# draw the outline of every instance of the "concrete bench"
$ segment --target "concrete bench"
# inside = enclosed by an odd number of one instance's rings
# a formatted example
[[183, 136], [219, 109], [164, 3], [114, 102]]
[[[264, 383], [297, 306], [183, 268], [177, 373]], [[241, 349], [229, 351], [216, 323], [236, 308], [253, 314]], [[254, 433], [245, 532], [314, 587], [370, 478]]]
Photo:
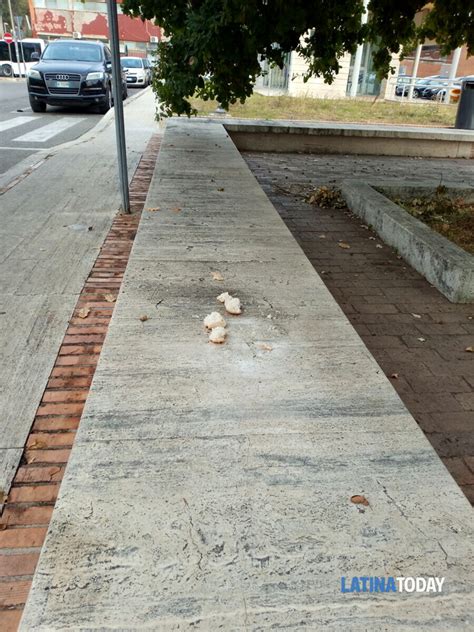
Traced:
[[[221, 124], [169, 120], [132, 255], [23, 617], [22, 630], [112, 629], [195, 630], [443, 630], [468, 628], [473, 609], [473, 536], [471, 507], [265, 196]], [[215, 299], [223, 290], [239, 296], [245, 308], [241, 316], [228, 316], [228, 341], [222, 346], [209, 344], [201, 321], [207, 313], [223, 307]], [[442, 593], [370, 592], [399, 582], [389, 577], [445, 577]], [[225, 281], [215, 281], [212, 272], [219, 272]], [[378, 582], [352, 578], [377, 577]]]

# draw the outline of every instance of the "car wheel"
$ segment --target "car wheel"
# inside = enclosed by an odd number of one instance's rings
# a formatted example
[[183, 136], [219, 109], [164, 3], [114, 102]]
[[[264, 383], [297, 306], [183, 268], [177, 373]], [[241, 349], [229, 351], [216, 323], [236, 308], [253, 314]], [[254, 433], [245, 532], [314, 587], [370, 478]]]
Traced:
[[420, 94], [418, 90], [415, 88], [413, 91], [413, 98], [420, 98]]
[[106, 94], [103, 101], [102, 102], [99, 106], [99, 113], [104, 114], [108, 112], [113, 105], [112, 90], [111, 92], [110, 85], [108, 85], [106, 89]]
[[44, 113], [46, 110], [46, 103], [32, 99], [30, 96], [29, 100], [32, 111], [36, 113]]
[[12, 68], [9, 64], [3, 64], [0, 68], [0, 75], [3, 76], [8, 77], [12, 77], [13, 73]]

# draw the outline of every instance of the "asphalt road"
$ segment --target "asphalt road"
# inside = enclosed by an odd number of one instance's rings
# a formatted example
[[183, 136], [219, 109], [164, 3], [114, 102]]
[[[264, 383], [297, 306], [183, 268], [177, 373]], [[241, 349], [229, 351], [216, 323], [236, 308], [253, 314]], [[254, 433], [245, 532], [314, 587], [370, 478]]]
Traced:
[[4, 173], [19, 162], [39, 151], [76, 139], [93, 127], [103, 117], [92, 109], [76, 108], [48, 107], [46, 113], [36, 114], [32, 112], [29, 103], [25, 80], [16, 81], [2, 78], [0, 82], [0, 174]]

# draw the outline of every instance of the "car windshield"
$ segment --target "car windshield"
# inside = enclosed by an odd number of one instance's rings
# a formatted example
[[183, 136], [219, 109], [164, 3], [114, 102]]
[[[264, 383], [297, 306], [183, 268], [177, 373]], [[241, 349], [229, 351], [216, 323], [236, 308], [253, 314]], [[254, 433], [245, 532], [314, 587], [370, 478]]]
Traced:
[[43, 60], [58, 60], [73, 61], [98, 62], [102, 59], [100, 46], [93, 44], [76, 44], [68, 42], [56, 42], [48, 45], [43, 55]]
[[129, 58], [123, 58], [122, 57], [121, 62], [122, 67], [129, 68], [142, 68], [142, 61], [141, 59]]

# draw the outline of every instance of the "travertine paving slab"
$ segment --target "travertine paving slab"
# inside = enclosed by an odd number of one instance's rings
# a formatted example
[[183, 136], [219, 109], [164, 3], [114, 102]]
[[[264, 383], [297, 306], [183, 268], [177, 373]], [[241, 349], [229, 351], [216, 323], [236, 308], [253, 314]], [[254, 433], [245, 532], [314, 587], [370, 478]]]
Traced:
[[[23, 619], [22, 630], [268, 630], [460, 630], [472, 623], [473, 555], [472, 513], [469, 505], [385, 377], [257, 186], [222, 126], [170, 120], [146, 205], [163, 210], [144, 214], [65, 477]], [[442, 594], [341, 594], [341, 576], [372, 576], [445, 576]], [[210, 311], [223, 309], [214, 297], [228, 288], [245, 304], [242, 316], [228, 318], [229, 339], [224, 346], [209, 345], [201, 320]], [[218, 205], [212, 178], [218, 177], [219, 163], [235, 165], [228, 184], [239, 203]], [[349, 498], [363, 493], [370, 505], [358, 507]], [[253, 209], [257, 228], [250, 227], [249, 207]], [[172, 163], [185, 178], [176, 177], [168, 168]], [[210, 205], [206, 207], [204, 178], [208, 183]], [[212, 271], [220, 271], [225, 281], [214, 281]], [[193, 206], [193, 189], [199, 190], [198, 205]]]

